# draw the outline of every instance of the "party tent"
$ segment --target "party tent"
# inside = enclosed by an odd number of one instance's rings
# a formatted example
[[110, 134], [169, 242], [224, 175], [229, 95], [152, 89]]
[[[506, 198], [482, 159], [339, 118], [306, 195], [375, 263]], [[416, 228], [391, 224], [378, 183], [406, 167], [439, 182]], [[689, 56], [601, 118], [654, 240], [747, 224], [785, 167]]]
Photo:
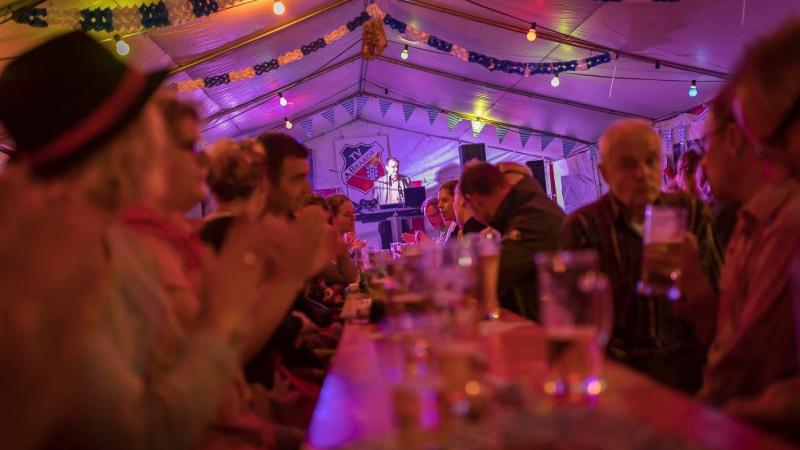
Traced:
[[[199, 104], [207, 120], [202, 141], [253, 136], [270, 129], [289, 133], [313, 150], [312, 167], [315, 190], [344, 192], [356, 200], [370, 196], [371, 180], [380, 175], [388, 155], [401, 160], [401, 172], [428, 188], [430, 195], [441, 182], [459, 175], [459, 145], [484, 142], [488, 161], [545, 161], [547, 189], [568, 212], [596, 198], [603, 188], [596, 169], [596, 143], [604, 128], [619, 118], [643, 118], [662, 130], [668, 147], [699, 135], [704, 103], [712, 99], [751, 40], [800, 12], [800, 2], [784, 0], [741, 1], [737, 0], [608, 1], [586, 0], [320, 0], [227, 0], [51, 1], [23, 0], [4, 5], [0, 35], [0, 68], [18, 53], [66, 29], [83, 28], [113, 49], [130, 50], [123, 58], [145, 70], [168, 69], [170, 83], [182, 96]], [[373, 143], [378, 150], [356, 166], [350, 165]], [[1, 145], [11, 152], [14, 145], [6, 137]], [[388, 47], [377, 51], [384, 32]], [[41, 67], [57, 76], [59, 67]], [[780, 70], [780, 60], [765, 70]], [[535, 22], [536, 40], [528, 40]]]

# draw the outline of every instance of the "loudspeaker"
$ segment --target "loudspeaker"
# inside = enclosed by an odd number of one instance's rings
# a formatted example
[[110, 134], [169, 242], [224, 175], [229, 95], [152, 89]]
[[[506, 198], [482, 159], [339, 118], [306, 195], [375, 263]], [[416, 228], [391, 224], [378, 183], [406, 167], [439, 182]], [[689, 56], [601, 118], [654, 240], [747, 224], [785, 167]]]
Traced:
[[480, 161], [486, 161], [486, 156], [485, 145], [482, 143], [478, 143], [476, 144], [463, 144], [459, 146], [459, 153], [461, 166], [462, 168], [470, 161], [476, 159]]
[[525, 163], [533, 173], [533, 177], [539, 182], [545, 192], [547, 192], [547, 188], [544, 160], [537, 160], [535, 161], [528, 161]]
[[405, 202], [404, 206], [408, 208], [419, 208], [426, 199], [426, 191], [424, 187], [412, 187], [404, 189], [404, 198]]

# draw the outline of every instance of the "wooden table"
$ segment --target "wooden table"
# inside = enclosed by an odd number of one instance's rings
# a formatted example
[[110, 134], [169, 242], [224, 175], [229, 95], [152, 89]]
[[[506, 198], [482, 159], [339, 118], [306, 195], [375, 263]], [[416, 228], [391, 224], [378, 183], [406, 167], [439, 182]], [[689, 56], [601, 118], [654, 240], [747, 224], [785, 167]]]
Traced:
[[[306, 439], [306, 447], [310, 449], [329, 449], [351, 446], [358, 448], [357, 442], [394, 435], [397, 431], [394, 417], [391, 384], [386, 381], [385, 362], [387, 348], [372, 326], [346, 326], [334, 363], [325, 381]], [[655, 430], [659, 433], [686, 442], [673, 448], [724, 449], [795, 449], [783, 441], [657, 383], [617, 363], [606, 361], [604, 374], [609, 386], [594, 404], [587, 407], [605, 415], [612, 415]], [[543, 332], [539, 326], [507, 312], [501, 321], [487, 324], [482, 343], [488, 356], [489, 372], [492, 378], [527, 381], [532, 385], [540, 385], [545, 372], [544, 362], [545, 348]], [[361, 448], [375, 448], [367, 445]]]

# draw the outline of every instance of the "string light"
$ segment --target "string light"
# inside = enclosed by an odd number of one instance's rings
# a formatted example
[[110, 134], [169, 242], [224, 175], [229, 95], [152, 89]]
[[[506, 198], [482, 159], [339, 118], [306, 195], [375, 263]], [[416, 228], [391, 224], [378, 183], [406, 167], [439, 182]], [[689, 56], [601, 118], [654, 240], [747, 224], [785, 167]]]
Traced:
[[404, 60], [408, 59], [409, 55], [409, 46], [406, 44], [400, 55], [403, 60]]
[[293, 125], [291, 121], [287, 118], [284, 118], [285, 122], [285, 127], [288, 129], [292, 129]]
[[280, 105], [284, 107], [287, 106], [288, 102], [286, 98], [284, 97], [282, 93], [279, 92], [278, 96]]
[[558, 72], [554, 73], [550, 83], [553, 88], [557, 87], [560, 85], [560, 81]]
[[115, 43], [116, 51], [120, 56], [125, 56], [129, 54], [130, 48], [129, 44], [124, 41], [120, 35], [114, 35], [114, 39]]
[[536, 40], [537, 36], [536, 27], [536, 23], [534, 22], [530, 24], [532, 25], [531, 26], [527, 33], [526, 37], [528, 41], [532, 42]]
[[696, 80], [692, 80], [688, 91], [688, 95], [691, 97], [696, 97], [698, 94], [698, 89], [697, 87]]
[[278, 0], [275, 0], [273, 4], [273, 12], [277, 15], [281, 15], [285, 13], [285, 6], [282, 1]]

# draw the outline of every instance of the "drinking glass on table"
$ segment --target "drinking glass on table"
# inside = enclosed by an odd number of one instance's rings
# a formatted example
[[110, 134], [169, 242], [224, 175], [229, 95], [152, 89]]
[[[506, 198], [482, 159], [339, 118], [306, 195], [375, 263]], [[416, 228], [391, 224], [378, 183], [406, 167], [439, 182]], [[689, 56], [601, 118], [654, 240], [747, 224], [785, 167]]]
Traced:
[[603, 351], [608, 339], [612, 324], [612, 306], [608, 278], [598, 270], [597, 253], [592, 250], [568, 251], [536, 254], [535, 259], [539, 281], [541, 322], [545, 331], [547, 351], [548, 374], [544, 387], [546, 393], [556, 396], [583, 397], [598, 395], [603, 389], [602, 369]]
[[478, 302], [476, 276], [477, 258], [468, 242], [464, 240], [450, 240], [443, 247], [432, 244], [421, 244], [422, 261], [427, 288], [435, 307], [439, 310], [444, 312], [448, 322], [448, 331], [451, 336], [457, 339], [475, 340], [478, 336], [478, 326], [481, 314]]
[[483, 319], [494, 320], [499, 319], [501, 314], [498, 296], [498, 281], [500, 257], [501, 235], [493, 230], [472, 234], [466, 238], [472, 249], [475, 260], [476, 284], [476, 290]]
[[648, 205], [645, 211], [645, 217], [643, 233], [643, 252], [641, 274], [636, 290], [638, 294], [648, 297], [658, 297], [676, 301], [682, 296], [678, 284], [681, 276], [679, 251], [687, 225], [687, 214], [685, 209], [662, 206]]

